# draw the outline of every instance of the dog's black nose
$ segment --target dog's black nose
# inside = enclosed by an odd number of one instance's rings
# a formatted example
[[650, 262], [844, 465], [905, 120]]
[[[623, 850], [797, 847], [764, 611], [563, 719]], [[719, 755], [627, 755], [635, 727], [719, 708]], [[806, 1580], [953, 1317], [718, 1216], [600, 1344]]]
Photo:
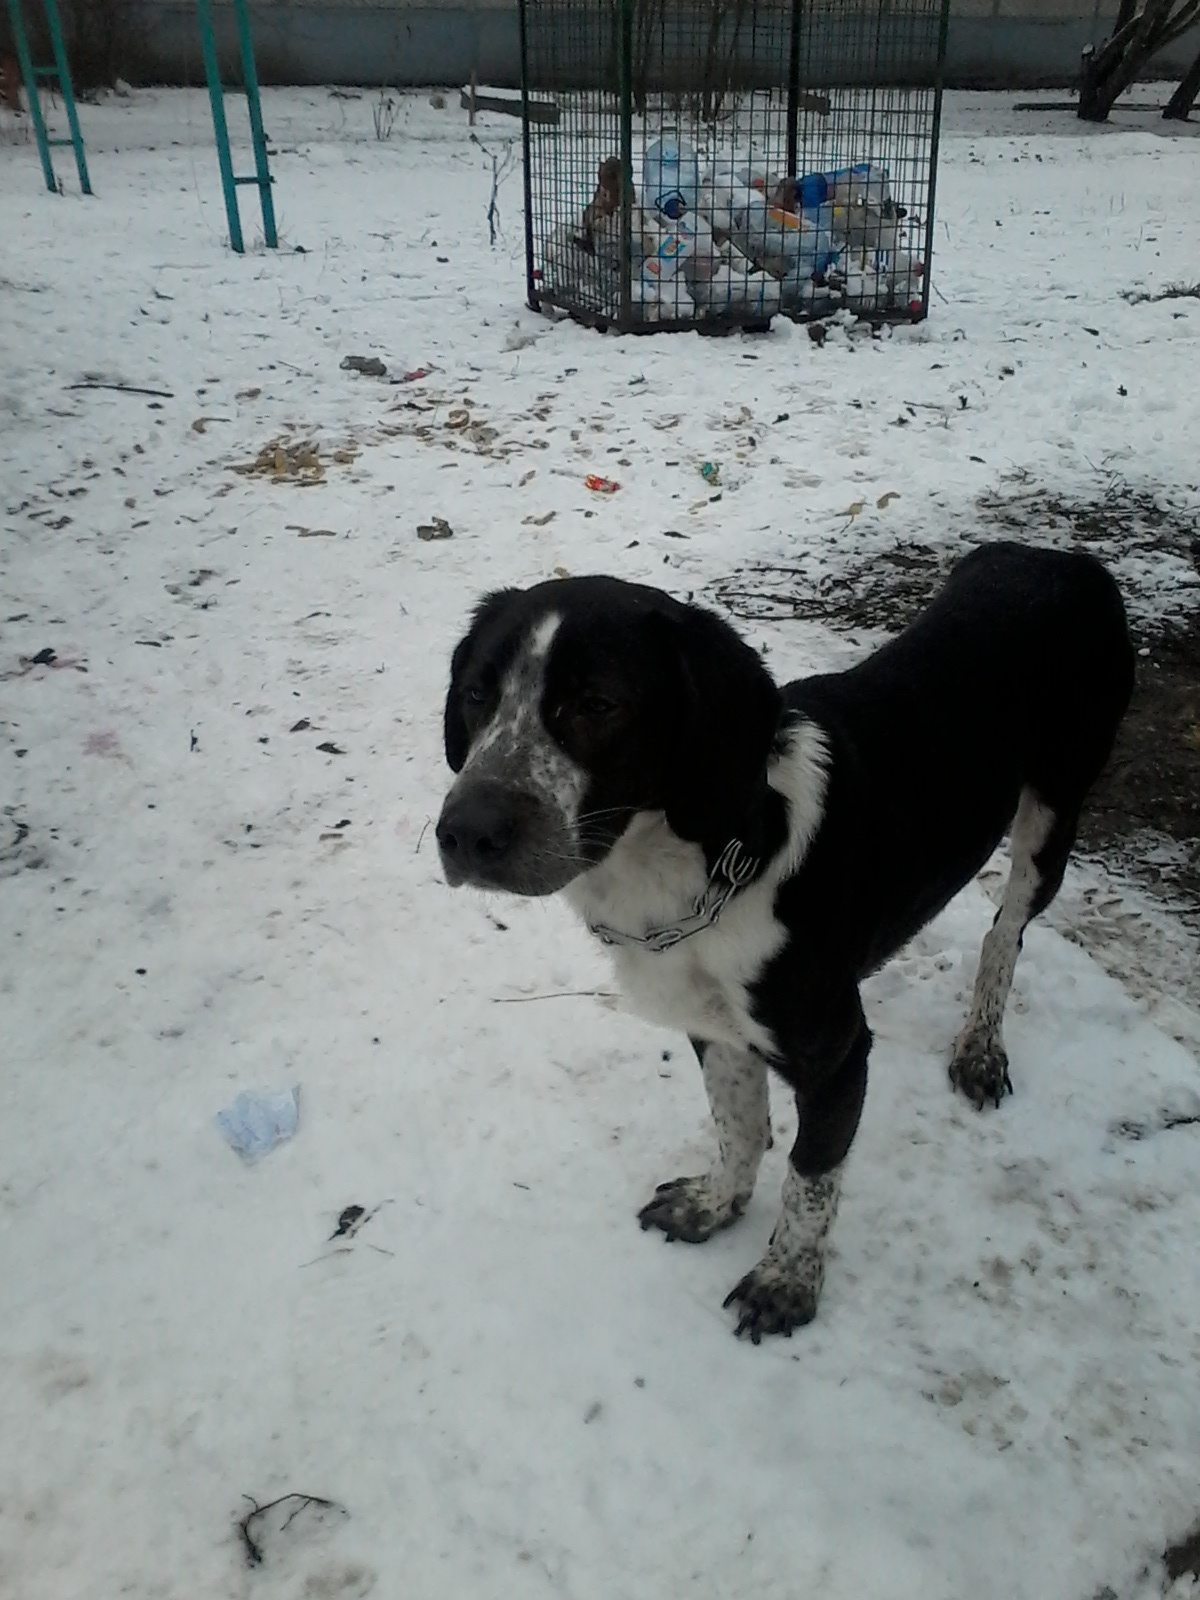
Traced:
[[499, 784], [478, 784], [447, 800], [436, 828], [436, 836], [444, 865], [451, 876], [459, 881], [481, 875], [486, 878], [511, 852], [519, 831], [518, 807], [509, 791]]

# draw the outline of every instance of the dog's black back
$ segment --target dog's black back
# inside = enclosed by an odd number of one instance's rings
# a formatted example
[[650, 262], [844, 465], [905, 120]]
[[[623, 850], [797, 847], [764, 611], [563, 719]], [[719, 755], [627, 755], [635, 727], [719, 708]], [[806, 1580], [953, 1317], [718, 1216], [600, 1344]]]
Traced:
[[823, 902], [822, 939], [862, 975], [878, 966], [929, 920], [986, 861], [1012, 821], [1022, 789], [1032, 788], [1054, 813], [1072, 818], [1106, 761], [1132, 689], [1134, 662], [1121, 595], [1109, 573], [1089, 555], [999, 543], [978, 549], [958, 564], [938, 597], [907, 630], [851, 671], [793, 682], [784, 688], [785, 705], [823, 727], [831, 745], [830, 788], [823, 825], [799, 874], [782, 892], [781, 914], [789, 925], [811, 922], [817, 901]]

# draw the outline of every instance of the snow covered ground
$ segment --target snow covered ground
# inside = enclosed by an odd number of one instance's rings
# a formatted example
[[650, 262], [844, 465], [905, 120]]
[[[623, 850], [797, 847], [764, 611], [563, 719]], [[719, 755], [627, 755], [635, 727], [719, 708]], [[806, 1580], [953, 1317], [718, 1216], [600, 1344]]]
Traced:
[[[1195, 505], [1200, 301], [1128, 304], [1120, 293], [1200, 277], [1196, 135], [1129, 112], [1107, 130], [1009, 110], [1009, 98], [949, 100], [931, 321], [876, 340], [838, 328], [821, 350], [786, 322], [759, 338], [619, 340], [544, 321], [523, 308], [519, 169], [503, 179], [495, 247], [484, 214], [512, 128], [405, 96], [390, 141], [374, 140], [370, 102], [288, 90], [265, 95], [284, 248], [230, 254], [204, 97], [168, 91], [82, 108], [96, 198], [47, 196], [32, 146], [0, 142], [0, 1107], [0, 1594], [7, 1600], [181, 1597], [799, 1600], [1144, 1600], [1169, 1586], [1158, 1556], [1200, 1513], [1200, 1128], [1198, 1062], [1137, 996], [1049, 926], [1030, 932], [1008, 1027], [1016, 1097], [984, 1116], [951, 1095], [944, 1072], [991, 904], [975, 885], [867, 989], [874, 1077], [848, 1177], [819, 1321], [790, 1341], [738, 1344], [721, 1297], [760, 1254], [775, 1208], [791, 1110], [776, 1097], [777, 1143], [745, 1221], [699, 1250], [639, 1233], [634, 1214], [655, 1183], [706, 1161], [708, 1113], [684, 1042], [611, 1010], [605, 961], [558, 903], [509, 903], [445, 890], [428, 831], [445, 783], [438, 724], [448, 656], [470, 602], [485, 587], [600, 569], [699, 595], [747, 561], [797, 560], [822, 575], [907, 537], [951, 548], [979, 537], [977, 497], [1035, 483], [1084, 494], [1111, 471]], [[212, 1117], [240, 1088], [302, 1085], [299, 1134], [250, 1169], [220, 1140]], [[808, 622], [749, 627], [783, 677], [850, 660], [869, 642]], [[1121, 568], [1139, 607], [1163, 614], [1196, 604], [1195, 571], [1166, 557]], [[237, 474], [279, 438], [316, 444], [298, 475]], [[290, 1502], [249, 1525], [264, 1561], [250, 1566], [238, 1519], [293, 1491], [337, 1502], [329, 1509]], [[339, 369], [350, 352], [430, 376], [395, 386]], [[330, 1239], [349, 1204], [371, 1213], [355, 1234]], [[611, 499], [584, 489], [588, 471], [621, 480]], [[705, 459], [722, 464], [719, 497], [697, 473]], [[417, 538], [437, 515], [454, 538]]]

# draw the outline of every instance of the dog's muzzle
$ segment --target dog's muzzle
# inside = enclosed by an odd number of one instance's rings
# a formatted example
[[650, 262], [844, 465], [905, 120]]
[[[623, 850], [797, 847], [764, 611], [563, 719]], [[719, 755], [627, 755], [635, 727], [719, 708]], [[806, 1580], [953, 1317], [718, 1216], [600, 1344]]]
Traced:
[[535, 794], [493, 779], [479, 778], [455, 785], [447, 797], [435, 831], [446, 880], [453, 888], [465, 884], [532, 897], [556, 893], [575, 877], [586, 863], [581, 860], [566, 819], [557, 814], [557, 809]]

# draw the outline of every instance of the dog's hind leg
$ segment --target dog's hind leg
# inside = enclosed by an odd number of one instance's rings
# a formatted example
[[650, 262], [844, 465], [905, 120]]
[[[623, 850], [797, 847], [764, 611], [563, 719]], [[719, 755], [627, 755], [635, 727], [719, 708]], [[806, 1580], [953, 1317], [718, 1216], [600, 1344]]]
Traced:
[[983, 942], [970, 1013], [954, 1049], [949, 1071], [952, 1083], [980, 1108], [989, 1100], [998, 1107], [1005, 1091], [1013, 1092], [1002, 1034], [1002, 1021], [1025, 928], [1051, 902], [1060, 887], [1076, 829], [1079, 808], [1054, 809], [1027, 786], [1022, 792], [1011, 832], [1011, 868], [1000, 909]]
[[660, 1227], [671, 1241], [701, 1242], [739, 1218], [751, 1196], [761, 1161], [770, 1141], [769, 1104], [766, 1063], [760, 1056], [723, 1044], [691, 1041], [699, 1059], [718, 1138], [719, 1160], [708, 1174], [679, 1178], [658, 1187], [652, 1200], [638, 1213], [642, 1228]]

